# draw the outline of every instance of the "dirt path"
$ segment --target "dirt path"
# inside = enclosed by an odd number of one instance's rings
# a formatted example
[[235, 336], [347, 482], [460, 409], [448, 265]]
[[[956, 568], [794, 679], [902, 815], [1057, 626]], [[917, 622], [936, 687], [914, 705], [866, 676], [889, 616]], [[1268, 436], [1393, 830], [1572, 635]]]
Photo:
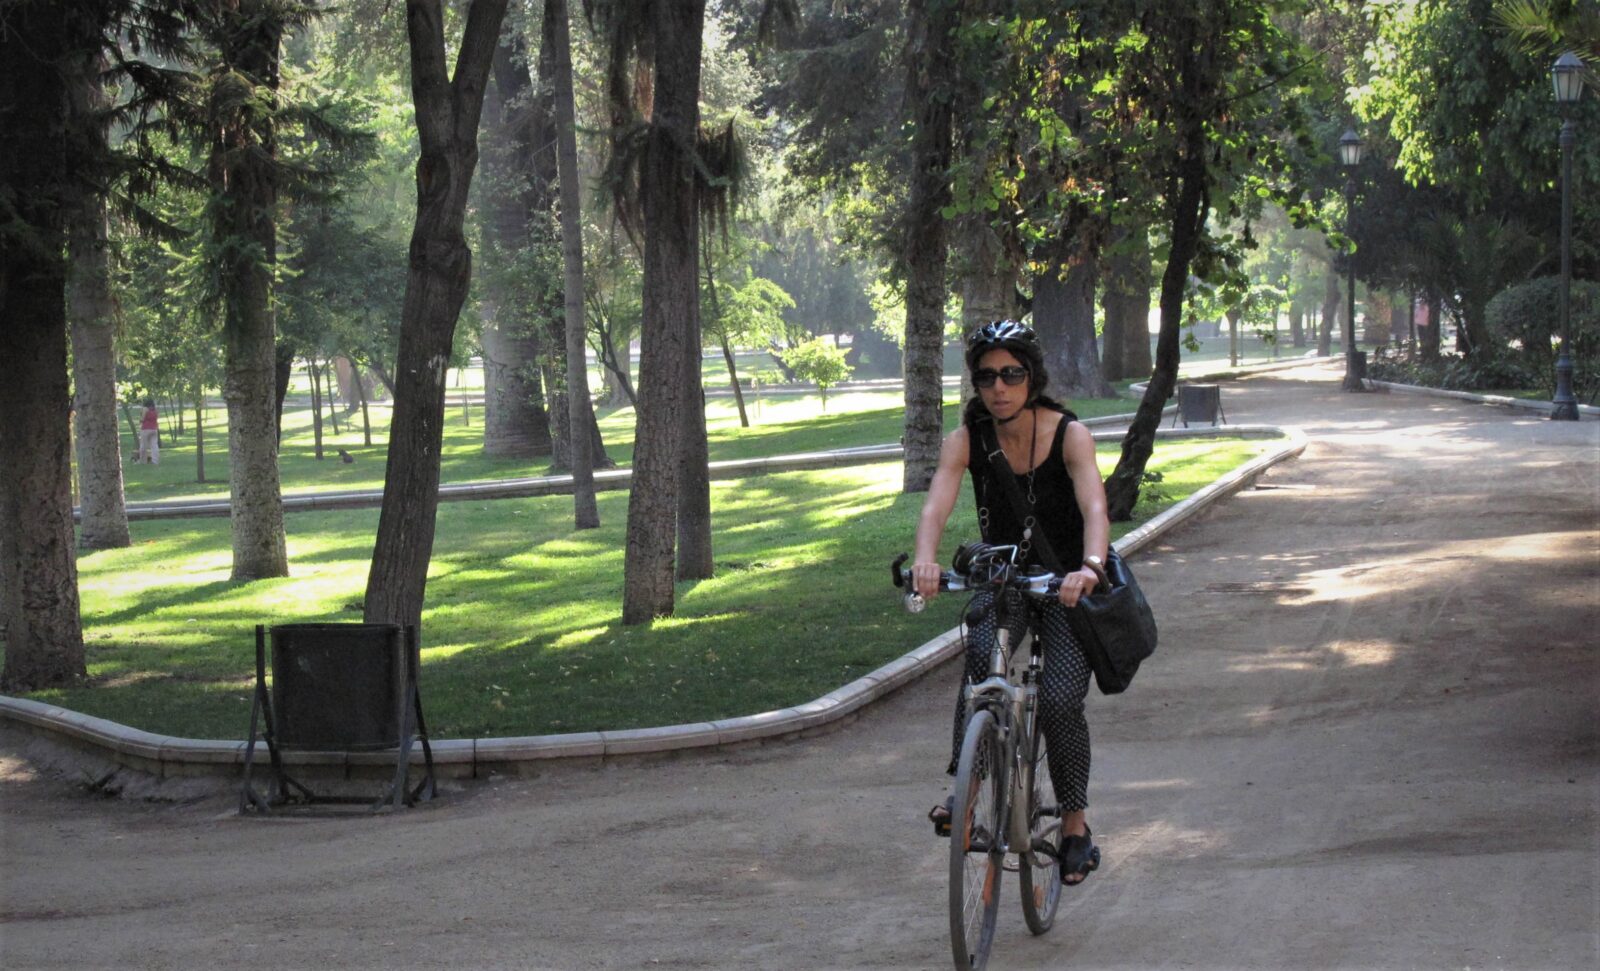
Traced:
[[[1600, 659], [1600, 422], [1566, 426], [1478, 406], [1403, 396], [1341, 396], [1335, 371], [1307, 369], [1224, 386], [1230, 419], [1303, 424], [1313, 440], [1307, 453], [1141, 557], [1137, 567], [1162, 621], [1163, 647], [1128, 696], [1090, 699], [1096, 751], [1090, 816], [1108, 864], [1068, 900], [1054, 932], [1030, 939], [1007, 889], [996, 968], [1144, 968], [1593, 967], [1600, 958]], [[739, 753], [475, 784], [428, 808], [382, 819], [264, 821], [235, 818], [227, 795], [177, 807], [94, 798], [7, 755], [0, 770], [0, 964], [7, 968], [293, 968], [947, 968], [942, 844], [927, 833], [921, 814], [942, 792], [953, 666], [829, 736]], [[945, 601], [939, 622], [952, 623], [958, 605]]]

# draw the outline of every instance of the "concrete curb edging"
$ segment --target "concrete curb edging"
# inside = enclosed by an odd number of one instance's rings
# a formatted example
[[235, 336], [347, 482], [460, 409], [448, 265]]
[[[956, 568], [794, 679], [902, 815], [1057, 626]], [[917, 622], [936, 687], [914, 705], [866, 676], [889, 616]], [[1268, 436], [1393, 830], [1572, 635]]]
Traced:
[[[469, 778], [497, 772], [526, 773], [558, 761], [601, 763], [621, 758], [696, 749], [732, 747], [812, 734], [838, 727], [867, 705], [907, 685], [960, 654], [960, 628], [952, 628], [880, 668], [814, 700], [793, 707], [708, 722], [638, 729], [520, 737], [442, 740], [430, 742], [437, 772], [447, 778]], [[193, 739], [159, 735], [53, 705], [0, 695], [0, 723], [85, 750], [117, 765], [165, 779], [194, 776], [239, 777], [248, 747], [245, 741]], [[1122, 555], [1131, 557], [1214, 503], [1245, 488], [1270, 467], [1302, 453], [1308, 441], [1300, 428], [1265, 425], [1240, 425], [1215, 428], [1162, 429], [1159, 438], [1285, 438], [1283, 445], [1239, 466], [1113, 544]], [[285, 763], [299, 771], [349, 778], [379, 776], [392, 770], [393, 756], [378, 752], [294, 752], [282, 752]], [[1119, 439], [1121, 432], [1099, 432], [1096, 440]], [[411, 764], [422, 764], [420, 746], [411, 752]], [[258, 762], [266, 757], [263, 745], [255, 752]]]
[[[1366, 384], [1384, 392], [1410, 394], [1455, 399], [1502, 407], [1539, 412], [1549, 414], [1555, 409], [1551, 402], [1517, 398], [1508, 396], [1427, 387], [1377, 380], [1368, 378]], [[1600, 407], [1580, 403], [1577, 407], [1580, 416], [1600, 417]]]

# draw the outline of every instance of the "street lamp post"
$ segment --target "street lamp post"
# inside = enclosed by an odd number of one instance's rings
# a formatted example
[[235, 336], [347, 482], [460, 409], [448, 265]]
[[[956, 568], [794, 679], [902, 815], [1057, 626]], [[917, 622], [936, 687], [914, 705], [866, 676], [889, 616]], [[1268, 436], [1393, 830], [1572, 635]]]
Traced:
[[1575, 128], [1570, 112], [1582, 94], [1582, 61], [1572, 52], [1567, 52], [1558, 59], [1552, 69], [1552, 79], [1556, 97], [1563, 119], [1559, 140], [1562, 157], [1561, 250], [1561, 282], [1559, 306], [1560, 350], [1555, 367], [1557, 384], [1553, 400], [1552, 420], [1579, 420], [1577, 402], [1572, 390], [1573, 364], [1570, 353], [1571, 334], [1570, 323], [1572, 190], [1572, 156], [1575, 140]]
[[[1356, 286], [1353, 251], [1347, 258], [1348, 296], [1345, 337], [1347, 367], [1342, 386], [1344, 390], [1357, 392], [1366, 390], [1361, 373], [1365, 370], [1358, 365], [1358, 352], [1356, 348], [1355, 299]], [[1346, 234], [1353, 239], [1353, 222], [1356, 190], [1355, 171], [1361, 160], [1364, 146], [1362, 140], [1353, 130], [1348, 129], [1339, 140], [1340, 159], [1346, 169], [1348, 178], [1345, 188], [1347, 204]]]

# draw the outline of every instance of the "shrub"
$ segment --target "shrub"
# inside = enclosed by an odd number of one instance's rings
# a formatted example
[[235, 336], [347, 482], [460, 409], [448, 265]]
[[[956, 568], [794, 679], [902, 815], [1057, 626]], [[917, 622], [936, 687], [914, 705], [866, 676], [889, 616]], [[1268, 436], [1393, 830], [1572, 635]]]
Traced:
[[829, 387], [846, 379], [852, 370], [846, 359], [846, 353], [826, 338], [817, 337], [795, 346], [781, 354], [784, 363], [789, 367], [803, 380], [810, 380], [817, 384], [821, 393], [822, 409], [826, 411], [826, 392]]
[[[1535, 379], [1528, 386], [1554, 390], [1555, 342], [1559, 335], [1559, 306], [1561, 281], [1559, 277], [1543, 277], [1504, 290], [1489, 302], [1486, 313], [1488, 325], [1497, 338], [1516, 342], [1521, 346], [1520, 360]], [[1580, 401], [1600, 391], [1600, 283], [1574, 280], [1571, 288], [1570, 319], [1572, 342], [1570, 350], [1574, 360], [1574, 391]]]
[[1369, 376], [1374, 379], [1418, 386], [1467, 391], [1493, 391], [1526, 389], [1540, 386], [1541, 376], [1508, 353], [1493, 357], [1483, 356], [1475, 358], [1449, 357], [1431, 361], [1401, 358], [1374, 360], [1369, 366]]

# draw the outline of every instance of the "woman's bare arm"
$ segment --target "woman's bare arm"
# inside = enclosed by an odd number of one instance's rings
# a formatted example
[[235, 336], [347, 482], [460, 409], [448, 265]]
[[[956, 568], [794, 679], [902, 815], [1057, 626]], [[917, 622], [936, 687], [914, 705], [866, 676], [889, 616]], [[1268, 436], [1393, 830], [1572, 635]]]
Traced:
[[[1071, 476], [1075, 495], [1083, 521], [1083, 552], [1085, 557], [1094, 556], [1103, 561], [1108, 552], [1110, 528], [1103, 484], [1099, 471], [1092, 434], [1087, 427], [1077, 421], [1068, 424], [1063, 449], [1065, 463]], [[1098, 579], [1092, 570], [1086, 568], [1074, 572], [1084, 578], [1081, 590], [1074, 583], [1063, 584], [1061, 600], [1068, 606], [1075, 606], [1078, 596], [1092, 591]], [[1072, 564], [1063, 564], [1063, 568], [1072, 573]]]
[[937, 595], [940, 568], [936, 558], [943, 532], [959, 495], [962, 477], [967, 467], [969, 451], [968, 432], [963, 425], [951, 433], [942, 444], [938, 465], [930, 484], [917, 529], [913, 562], [913, 580], [916, 591], [926, 599]]

